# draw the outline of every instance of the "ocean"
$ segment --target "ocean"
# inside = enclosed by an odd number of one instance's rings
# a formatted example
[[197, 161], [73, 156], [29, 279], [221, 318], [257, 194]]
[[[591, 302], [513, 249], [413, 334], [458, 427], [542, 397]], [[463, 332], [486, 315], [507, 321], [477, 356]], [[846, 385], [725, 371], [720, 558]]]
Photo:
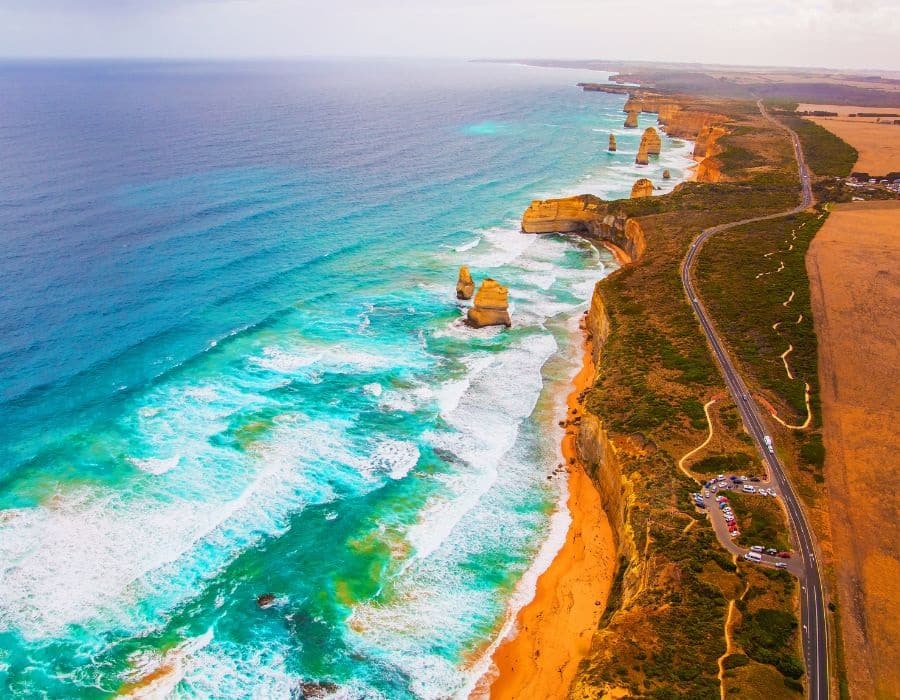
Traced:
[[[0, 541], [0, 694], [16, 697], [298, 697], [305, 682], [346, 698], [442, 698], [465, 695], [488, 662], [487, 654], [563, 539], [567, 522], [564, 478], [556, 475], [565, 395], [581, 358], [574, 334], [595, 282], [617, 267], [610, 254], [572, 236], [519, 234], [520, 216], [532, 199], [589, 191], [607, 199], [627, 196], [634, 180], [645, 175], [670, 190], [691, 163], [689, 143], [664, 139], [662, 155], [646, 168], [633, 163], [641, 133], [656, 117], [642, 114], [640, 130], [622, 129], [624, 96], [582, 92], [574, 83], [606, 76], [580, 71], [447, 61], [307, 61], [287, 63], [36, 62], [0, 63]], [[492, 276], [510, 288], [512, 329], [469, 329], [454, 293], [458, 267], [469, 264], [476, 281]], [[606, 153], [608, 133], [617, 135], [618, 153]], [[265, 593], [275, 598], [264, 610], [256, 602]]]

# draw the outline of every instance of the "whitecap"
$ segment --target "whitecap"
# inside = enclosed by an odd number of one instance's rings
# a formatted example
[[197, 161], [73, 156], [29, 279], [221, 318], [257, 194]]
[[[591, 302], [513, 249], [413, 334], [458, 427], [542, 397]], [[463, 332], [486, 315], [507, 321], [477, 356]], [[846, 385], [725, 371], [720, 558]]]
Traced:
[[166, 458], [142, 458], [128, 457], [128, 461], [140, 470], [153, 475], [161, 475], [166, 473], [178, 466], [181, 457], [177, 456]]

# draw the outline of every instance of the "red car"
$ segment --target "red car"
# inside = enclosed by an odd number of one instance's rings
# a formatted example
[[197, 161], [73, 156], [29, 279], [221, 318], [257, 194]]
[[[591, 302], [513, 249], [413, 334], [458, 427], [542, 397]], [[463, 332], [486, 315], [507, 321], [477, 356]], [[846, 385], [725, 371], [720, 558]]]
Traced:
[[789, 558], [791, 557], [791, 553], [786, 551], [782, 551], [777, 554], [778, 557], [783, 558]]

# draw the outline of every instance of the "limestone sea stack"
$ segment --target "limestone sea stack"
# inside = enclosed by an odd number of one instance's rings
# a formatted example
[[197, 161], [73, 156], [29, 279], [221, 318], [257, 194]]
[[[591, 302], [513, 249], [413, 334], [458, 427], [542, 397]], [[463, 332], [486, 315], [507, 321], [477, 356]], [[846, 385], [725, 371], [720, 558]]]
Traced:
[[461, 266], [459, 272], [456, 288], [456, 294], [458, 299], [463, 300], [471, 299], [474, 293], [475, 285], [467, 266]]
[[635, 161], [636, 164], [647, 165], [649, 164], [649, 157], [648, 153], [647, 146], [644, 140], [642, 138]]
[[659, 155], [661, 151], [661, 139], [658, 132], [652, 127], [648, 127], [644, 132], [642, 138], [642, 142], [646, 143], [648, 155]]
[[485, 278], [475, 297], [473, 307], [468, 310], [467, 319], [468, 324], [476, 328], [495, 325], [511, 326], [511, 319], [508, 312], [508, 289], [491, 278]]
[[614, 135], [610, 133], [609, 138], [608, 152], [616, 152], [617, 148], [616, 140]]
[[624, 123], [624, 127], [629, 128], [638, 128], [638, 119], [639, 111], [629, 111], [627, 115], [626, 119]]
[[643, 178], [639, 178], [634, 184], [631, 190], [630, 198], [635, 198], [651, 196], [654, 188], [652, 183], [649, 179]]
[[666, 180], [671, 179], [671, 174], [669, 169], [665, 169], [662, 174], [662, 178]]

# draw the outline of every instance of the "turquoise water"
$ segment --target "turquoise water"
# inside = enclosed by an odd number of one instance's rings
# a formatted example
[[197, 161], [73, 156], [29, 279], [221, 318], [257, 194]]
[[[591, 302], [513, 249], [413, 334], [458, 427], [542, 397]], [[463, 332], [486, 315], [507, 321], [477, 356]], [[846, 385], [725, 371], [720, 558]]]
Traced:
[[[565, 530], [565, 512], [554, 514], [566, 485], [548, 476], [559, 461], [559, 408], [580, 357], [571, 339], [594, 283], [615, 267], [610, 255], [574, 238], [520, 235], [517, 221], [532, 198], [589, 190], [606, 198], [626, 196], [634, 179], [672, 169], [675, 183], [687, 165], [688, 144], [664, 141], [661, 159], [645, 168], [632, 164], [641, 132], [621, 129], [623, 96], [582, 93], [573, 83], [598, 74], [494, 65], [386, 61], [285, 64], [0, 64], [0, 160], [12, 165], [0, 178], [0, 280], [0, 683], [16, 697], [108, 697], [122, 692], [179, 697], [292, 697], [301, 682], [333, 682], [347, 698], [440, 698], [464, 693], [485, 666], [484, 655]], [[514, 324], [510, 330], [466, 328], [453, 289], [460, 264], [509, 285]], [[610, 130], [617, 135], [619, 153], [604, 152]], [[255, 598], [275, 594], [275, 605], [259, 610]]]

